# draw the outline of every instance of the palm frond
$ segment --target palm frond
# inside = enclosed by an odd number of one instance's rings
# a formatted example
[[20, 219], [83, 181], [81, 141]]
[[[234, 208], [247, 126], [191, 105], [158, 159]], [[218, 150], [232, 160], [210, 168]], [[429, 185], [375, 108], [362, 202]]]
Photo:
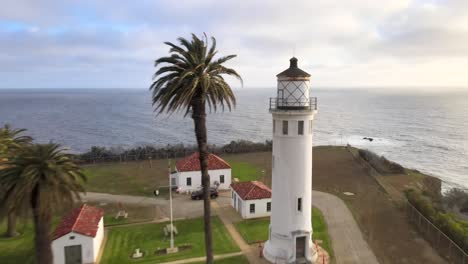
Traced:
[[153, 82], [150, 87], [152, 94], [152, 102], [154, 107], [154, 111], [158, 113], [184, 111], [186, 116], [192, 109], [195, 98], [202, 99], [207, 105], [210, 111], [217, 111], [219, 105], [224, 112], [225, 107], [230, 111], [235, 106], [236, 102], [234, 94], [228, 83], [224, 80], [223, 75], [236, 77], [243, 85], [242, 77], [233, 69], [223, 66], [224, 63], [236, 57], [236, 55], [231, 55], [215, 58], [218, 52], [216, 39], [213, 37], [209, 38], [205, 33], [201, 39], [193, 33], [190, 40], [180, 37], [177, 39], [178, 45], [168, 42], [163, 42], [170, 47], [169, 51], [170, 55], [155, 60], [155, 66], [157, 69], [153, 76]]

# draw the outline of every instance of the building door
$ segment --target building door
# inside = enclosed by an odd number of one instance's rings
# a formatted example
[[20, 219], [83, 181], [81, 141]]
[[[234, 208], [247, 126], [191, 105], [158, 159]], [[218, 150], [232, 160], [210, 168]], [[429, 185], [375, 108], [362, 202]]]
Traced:
[[242, 204], [240, 198], [239, 198], [237, 202], [238, 209], [237, 207], [238, 212], [242, 215], [242, 210], [241, 212], [242, 208]]
[[82, 246], [80, 245], [76, 245], [72, 246], [67, 246], [64, 248], [65, 252], [65, 264], [82, 264]]
[[296, 259], [303, 258], [305, 257], [306, 237], [304, 236], [300, 236], [302, 237], [296, 237]]

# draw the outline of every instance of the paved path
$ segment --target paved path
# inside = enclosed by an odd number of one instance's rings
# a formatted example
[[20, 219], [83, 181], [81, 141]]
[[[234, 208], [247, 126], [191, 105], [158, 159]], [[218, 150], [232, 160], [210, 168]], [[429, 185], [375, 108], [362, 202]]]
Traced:
[[[197, 257], [199, 258], [184, 259], [170, 262], [165, 262], [160, 264], [178, 264], [191, 263], [202, 262], [206, 261], [206, 257]], [[232, 253], [220, 255], [215, 255], [214, 258], [216, 260], [223, 259], [231, 257], [238, 256], [242, 255], [242, 252], [235, 252], [237, 253]]]
[[166, 205], [168, 202], [168, 200], [163, 198], [147, 197], [141, 196], [119, 195], [104, 193], [86, 192], [88, 193], [81, 193], [81, 197], [83, 201], [102, 202], [112, 203], [118, 201], [123, 203], [139, 205]]
[[312, 198], [313, 205], [321, 210], [323, 214], [328, 227], [328, 231], [331, 237], [336, 261], [337, 264], [347, 263], [360, 263], [373, 264], [378, 262], [376, 257], [363, 237], [361, 232], [357, 224], [348, 208], [342, 200], [335, 196], [327, 193], [317, 191], [313, 191]]

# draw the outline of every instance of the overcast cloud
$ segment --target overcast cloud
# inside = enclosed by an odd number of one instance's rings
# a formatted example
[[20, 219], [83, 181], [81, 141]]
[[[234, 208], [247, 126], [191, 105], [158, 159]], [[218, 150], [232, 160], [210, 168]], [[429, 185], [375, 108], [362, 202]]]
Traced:
[[33, 0], [8, 0], [1, 3], [0, 15], [0, 88], [32, 87], [77, 88], [111, 88], [115, 87], [136, 88], [148, 87], [151, 81], [154, 59], [167, 54], [168, 49], [162, 41], [175, 41], [178, 36], [189, 37], [191, 32], [198, 34], [205, 32], [216, 37], [221, 54], [238, 54], [230, 65], [241, 73], [246, 87], [275, 87], [275, 75], [288, 66], [288, 60], [294, 53], [299, 59], [300, 67], [312, 74], [313, 85], [324, 87], [417, 86], [421, 89], [437, 89], [432, 87], [466, 86], [468, 80], [468, 0], [411, 0], [275, 1], [221, 1], [217, 0], [175, 1]]

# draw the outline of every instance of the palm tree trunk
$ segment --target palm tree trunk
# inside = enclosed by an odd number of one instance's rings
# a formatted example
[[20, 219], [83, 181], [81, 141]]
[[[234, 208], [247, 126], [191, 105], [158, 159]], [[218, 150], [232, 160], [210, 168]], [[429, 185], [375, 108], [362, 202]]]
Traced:
[[36, 264], [52, 264], [53, 259], [52, 255], [50, 235], [51, 216], [50, 209], [41, 208], [45, 205], [41, 205], [41, 197], [39, 187], [36, 186], [33, 190], [32, 194], [31, 203], [33, 214], [34, 223], [35, 229], [35, 238], [36, 260]]
[[193, 102], [192, 107], [193, 112], [192, 117], [194, 121], [195, 131], [198, 147], [200, 164], [202, 176], [202, 180], [204, 204], [204, 228], [205, 236], [206, 258], [206, 264], [213, 264], [212, 234], [211, 223], [210, 191], [210, 177], [208, 173], [208, 159], [207, 140], [206, 117], [205, 104], [203, 96], [199, 95]]
[[16, 228], [16, 211], [13, 209], [8, 212], [7, 234], [5, 234], [9, 237], [14, 237], [17, 235]]

